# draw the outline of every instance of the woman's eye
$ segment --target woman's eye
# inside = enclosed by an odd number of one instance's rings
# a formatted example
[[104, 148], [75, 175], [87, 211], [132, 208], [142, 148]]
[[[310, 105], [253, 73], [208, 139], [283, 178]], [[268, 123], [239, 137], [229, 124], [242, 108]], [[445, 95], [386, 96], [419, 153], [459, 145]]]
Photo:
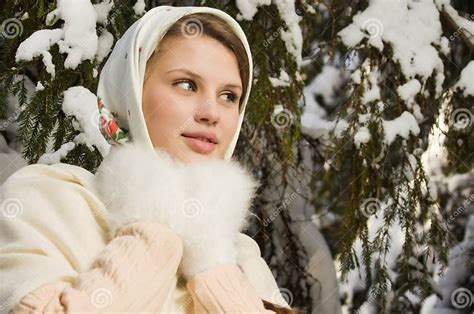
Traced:
[[178, 85], [183, 89], [192, 91], [195, 90], [195, 86], [193, 82], [189, 80], [182, 80], [175, 82], [174, 86], [175, 85]]
[[223, 95], [228, 96], [228, 101], [233, 102], [237, 102], [237, 95], [234, 93], [227, 93]]

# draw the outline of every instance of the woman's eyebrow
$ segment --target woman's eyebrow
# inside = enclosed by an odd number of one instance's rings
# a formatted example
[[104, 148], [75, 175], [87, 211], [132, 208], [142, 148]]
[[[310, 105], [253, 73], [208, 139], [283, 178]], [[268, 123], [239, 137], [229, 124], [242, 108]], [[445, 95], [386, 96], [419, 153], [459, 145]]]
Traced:
[[200, 80], [202, 80], [202, 77], [197, 74], [190, 71], [186, 69], [175, 69], [165, 72], [168, 73], [177, 71], [182, 72], [183, 72], [189, 75], [190, 76]]
[[[168, 73], [177, 71], [185, 73], [194, 78], [199, 80], [203, 81], [203, 78], [199, 75], [186, 69], [175, 69], [165, 72]], [[226, 84], [224, 87], [236, 88], [240, 90], [242, 90], [241, 86], [236, 84]]]

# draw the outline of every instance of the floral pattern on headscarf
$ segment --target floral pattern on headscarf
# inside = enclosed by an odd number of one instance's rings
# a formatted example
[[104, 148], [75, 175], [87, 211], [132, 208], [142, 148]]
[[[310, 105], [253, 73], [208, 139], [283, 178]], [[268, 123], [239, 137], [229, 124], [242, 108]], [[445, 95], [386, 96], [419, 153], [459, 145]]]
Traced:
[[105, 107], [101, 97], [97, 96], [97, 101], [99, 113], [99, 128], [102, 134], [109, 144], [114, 145], [126, 143], [130, 140], [128, 134], [128, 130], [124, 128], [120, 128], [117, 120], [116, 119], [116, 114], [110, 111]]

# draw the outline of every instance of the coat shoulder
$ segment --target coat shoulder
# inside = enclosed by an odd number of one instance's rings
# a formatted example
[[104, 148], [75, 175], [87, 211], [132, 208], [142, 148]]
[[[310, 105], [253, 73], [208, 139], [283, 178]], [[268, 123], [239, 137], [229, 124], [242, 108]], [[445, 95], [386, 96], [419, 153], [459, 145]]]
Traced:
[[282, 295], [274, 276], [268, 265], [261, 255], [261, 251], [258, 245], [254, 239], [246, 234], [240, 233], [238, 237], [239, 252], [238, 263], [249, 281], [256, 290], [261, 298], [284, 307], [290, 307]]
[[7, 185], [13, 181], [17, 181], [18, 179], [35, 178], [48, 178], [52, 180], [59, 180], [79, 184], [84, 186], [88, 186], [92, 183], [94, 175], [85, 169], [77, 166], [63, 163], [58, 163], [50, 165], [40, 164], [32, 164], [19, 169], [8, 177], [4, 183]]
[[261, 252], [260, 248], [255, 240], [246, 234], [242, 233], [239, 233], [238, 238], [238, 242], [240, 254], [247, 255], [251, 255], [261, 257]]
[[12, 174], [7, 179], [0, 187], [0, 203], [9, 210], [13, 211], [10, 216], [28, 223], [35, 225], [43, 219], [48, 218], [58, 226], [77, 226], [94, 228], [98, 225], [106, 229], [105, 216], [105, 206], [97, 196], [94, 186], [94, 175], [85, 169], [77, 166], [61, 163], [50, 165], [34, 164], [23, 167]]

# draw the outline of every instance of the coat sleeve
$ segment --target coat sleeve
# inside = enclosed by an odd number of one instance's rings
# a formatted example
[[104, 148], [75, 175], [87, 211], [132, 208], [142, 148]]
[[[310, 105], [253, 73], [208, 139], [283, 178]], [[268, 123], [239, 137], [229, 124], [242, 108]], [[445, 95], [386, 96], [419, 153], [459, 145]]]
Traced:
[[193, 300], [193, 307], [194, 313], [275, 313], [264, 308], [263, 302], [238, 266], [233, 264], [221, 264], [209, 270], [199, 273], [187, 282], [187, 289], [189, 290]]
[[180, 239], [167, 227], [155, 222], [143, 222], [130, 224], [122, 228], [112, 240], [104, 238], [107, 232], [100, 232], [99, 217], [92, 215], [90, 209], [98, 205], [93, 195], [81, 186], [76, 177], [59, 168], [41, 165], [33, 165], [24, 168], [11, 176], [1, 188], [0, 239], [0, 313], [90, 312], [113, 311], [157, 311], [174, 287], [177, 269], [182, 256], [182, 245]]
[[88, 312], [127, 311], [137, 312], [146, 311], [158, 311], [164, 303], [168, 294], [174, 287], [173, 282], [182, 254], [182, 246], [180, 241], [174, 233], [165, 226], [158, 223], [147, 222], [131, 223], [118, 231], [117, 235], [106, 247], [93, 263], [90, 270], [79, 274], [73, 284], [62, 282], [48, 284], [28, 294], [12, 309], [11, 313], [50, 313]]

